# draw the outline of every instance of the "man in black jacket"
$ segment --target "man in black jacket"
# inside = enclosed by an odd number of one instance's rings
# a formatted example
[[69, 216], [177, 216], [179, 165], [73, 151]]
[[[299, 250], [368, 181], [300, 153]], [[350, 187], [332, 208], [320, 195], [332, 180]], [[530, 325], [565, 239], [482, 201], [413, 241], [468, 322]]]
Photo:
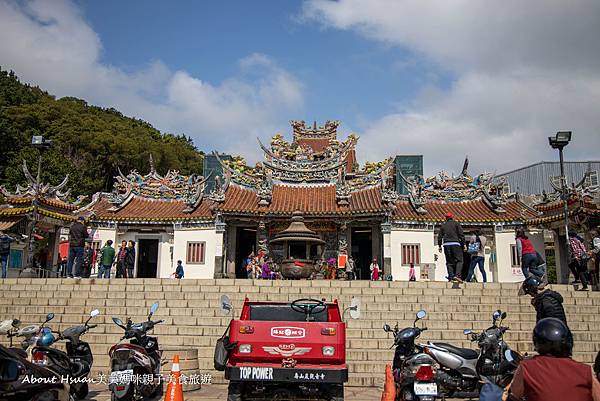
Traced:
[[524, 293], [530, 295], [532, 298], [531, 304], [536, 308], [536, 322], [538, 322], [542, 319], [551, 317], [559, 319], [567, 325], [567, 321], [564, 309], [562, 305], [563, 301], [563, 297], [557, 292], [549, 289], [545, 289], [544, 290], [541, 279], [535, 276], [529, 276], [523, 283], [521, 287], [520, 294]]
[[[74, 273], [76, 277], [81, 277], [81, 270], [85, 241], [88, 236], [87, 228], [84, 224], [85, 220], [81, 215], [76, 221], [71, 224], [69, 231], [69, 253], [67, 267], [67, 275], [72, 278]], [[73, 264], [75, 261], [75, 267], [73, 271]]]
[[454, 215], [450, 212], [446, 214], [446, 220], [441, 226], [438, 235], [438, 242], [439, 252], [442, 253], [442, 245], [443, 247], [443, 252], [445, 256], [448, 275], [447, 277], [448, 281], [455, 281], [462, 282], [461, 273], [463, 262], [464, 234], [461, 225], [453, 219]]

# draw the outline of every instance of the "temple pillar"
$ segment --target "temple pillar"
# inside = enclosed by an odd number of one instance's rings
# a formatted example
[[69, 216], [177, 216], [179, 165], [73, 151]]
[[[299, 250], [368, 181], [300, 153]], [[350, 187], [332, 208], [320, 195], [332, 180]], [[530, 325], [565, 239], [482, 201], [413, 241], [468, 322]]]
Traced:
[[222, 217], [219, 213], [215, 221], [215, 233], [216, 237], [215, 242], [214, 273], [214, 278], [223, 278], [227, 277], [227, 273], [226, 268], [224, 261], [227, 253], [226, 243], [227, 235], [227, 225], [223, 221]]
[[391, 223], [386, 219], [380, 226], [382, 237], [383, 247], [383, 258], [382, 263], [384, 276], [392, 275], [392, 269], [391, 256], [392, 252], [391, 241]]
[[236, 237], [236, 227], [232, 225], [227, 225], [226, 230], [227, 231], [226, 236], [225, 246], [226, 254], [226, 262], [225, 275], [229, 278], [235, 278], [236, 274]]
[[266, 226], [264, 220], [260, 220], [258, 225], [257, 232], [257, 246], [258, 252], [264, 252], [262, 253], [267, 254], [269, 253], [268, 246], [268, 236]]
[[557, 278], [557, 284], [568, 284], [570, 271], [568, 267], [568, 261], [569, 257], [568, 252], [565, 252], [566, 246], [566, 238], [565, 231], [564, 227], [553, 229], [553, 233], [555, 254], [556, 276]]

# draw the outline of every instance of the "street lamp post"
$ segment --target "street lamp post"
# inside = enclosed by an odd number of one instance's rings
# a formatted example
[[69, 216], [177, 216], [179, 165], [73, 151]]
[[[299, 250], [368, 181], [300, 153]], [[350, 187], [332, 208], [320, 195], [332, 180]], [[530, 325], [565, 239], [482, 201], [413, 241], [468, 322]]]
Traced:
[[34, 234], [38, 219], [38, 198], [42, 189], [41, 176], [42, 151], [51, 147], [53, 141], [44, 139], [43, 136], [33, 136], [31, 143], [33, 147], [38, 149], [39, 153], [38, 158], [38, 166], [36, 180], [34, 187], [35, 194], [32, 203], [32, 221], [29, 240], [28, 259], [28, 266], [33, 269], [34, 268], [33, 263], [34, 249], [35, 241]]
[[548, 138], [550, 146], [554, 149], [559, 149], [560, 171], [560, 184], [561, 192], [560, 197], [563, 202], [563, 208], [565, 232], [565, 250], [564, 254], [567, 258], [567, 264], [570, 251], [569, 240], [568, 201], [569, 197], [564, 166], [563, 150], [565, 146], [567, 146], [571, 140], [572, 135], [572, 131], [558, 131], [554, 137], [550, 137]]

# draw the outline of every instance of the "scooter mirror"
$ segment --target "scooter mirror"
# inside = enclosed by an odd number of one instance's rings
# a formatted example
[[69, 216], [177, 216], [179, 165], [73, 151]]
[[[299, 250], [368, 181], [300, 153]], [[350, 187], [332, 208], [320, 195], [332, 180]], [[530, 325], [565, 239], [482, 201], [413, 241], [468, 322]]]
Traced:
[[427, 315], [426, 311], [424, 310], [419, 310], [416, 314], [416, 318], [419, 320], [424, 319]]
[[112, 317], [113, 322], [117, 325], [121, 327], [123, 327], [124, 326], [122, 321], [118, 318], [116, 317]]
[[98, 309], [95, 309], [90, 312], [90, 317], [94, 317], [99, 315], [100, 313]]
[[463, 334], [465, 335], [469, 335], [472, 334], [472, 330], [468, 329], [464, 329], [466, 330], [463, 330]]
[[233, 310], [233, 306], [232, 306], [230, 298], [226, 295], [225, 294], [220, 297], [220, 310], [222, 315], [225, 316], [229, 315]]
[[55, 315], [53, 314], [55, 313], [48, 313], [46, 317], [46, 322], [47, 322], [53, 319]]
[[493, 319], [496, 320], [500, 318], [501, 316], [501, 314], [500, 310], [498, 310], [493, 313]]
[[17, 381], [20, 375], [24, 370], [23, 366], [17, 361], [13, 359], [7, 358], [0, 358], [0, 383], [6, 383], [13, 382]]
[[159, 306], [159, 304], [160, 303], [156, 302], [154, 303], [153, 303], [150, 309], [150, 315], [153, 315], [157, 310]]
[[383, 327], [383, 330], [386, 332], [391, 332], [391, 327], [387, 324], [386, 323]]
[[19, 319], [13, 319], [12, 324], [12, 325], [14, 328], [18, 328], [20, 326], [21, 322]]
[[361, 302], [359, 298], [353, 297], [351, 302], [350, 311], [350, 317], [355, 320], [360, 318], [361, 314]]
[[501, 317], [502, 321], [503, 320], [507, 317], [507, 313], [506, 312], [502, 312]]

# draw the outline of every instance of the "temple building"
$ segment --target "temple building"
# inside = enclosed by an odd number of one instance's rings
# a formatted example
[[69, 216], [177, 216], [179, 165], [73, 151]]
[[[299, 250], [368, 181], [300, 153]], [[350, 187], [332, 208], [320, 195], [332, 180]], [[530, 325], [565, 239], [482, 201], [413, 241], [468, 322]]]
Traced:
[[55, 270], [58, 263], [66, 254], [61, 255], [59, 249], [61, 230], [69, 226], [76, 218], [75, 211], [80, 208], [85, 196], [79, 196], [75, 202], [70, 201], [70, 191], [65, 189], [69, 179], [68, 175], [56, 186], [41, 181], [39, 174], [35, 178], [30, 172], [24, 160], [22, 168], [27, 183], [26, 187], [17, 185], [14, 193], [0, 185], [0, 193], [4, 201], [0, 206], [0, 231], [10, 235], [17, 241], [12, 244], [9, 260], [9, 277], [17, 276], [28, 263], [29, 249], [33, 251], [33, 261], [37, 267], [50, 271]]
[[[301, 121], [292, 121], [292, 139], [289, 143], [281, 134], [275, 135], [268, 145], [258, 143], [264, 154], [264, 160], [251, 167], [243, 158], [213, 153], [213, 168], [203, 176], [183, 176], [173, 170], [162, 176], [150, 164], [150, 172], [144, 175], [134, 171], [119, 174], [112, 192], [94, 194], [92, 202], [76, 212], [86, 215], [94, 229], [94, 239], [102, 243], [111, 238], [116, 244], [123, 240], [135, 240], [138, 251], [135, 273], [137, 277], [167, 277], [174, 271], [177, 260], [182, 260], [186, 270], [186, 278], [245, 277], [244, 261], [251, 253], [270, 256], [276, 270], [293, 260], [304, 266], [310, 260], [311, 278], [320, 278], [324, 273], [318, 269], [327, 261], [344, 261], [340, 256], [352, 256], [357, 266], [356, 277], [368, 280], [370, 262], [376, 258], [387, 279], [407, 280], [410, 263], [414, 264], [418, 280], [445, 280], [446, 270], [443, 254], [438, 253], [436, 235], [446, 213], [452, 212], [468, 234], [479, 228], [488, 240], [485, 252], [488, 281], [505, 282], [521, 280], [520, 262], [514, 244], [514, 229], [529, 220], [540, 216], [540, 212], [529, 206], [508, 191], [504, 182], [487, 173], [469, 176], [467, 159], [459, 176], [455, 177], [443, 172], [433, 177], [403, 174], [394, 156], [382, 161], [359, 164], [356, 157], [358, 137], [352, 133], [345, 138], [338, 137], [338, 121], [328, 121], [322, 126], [308, 125]], [[542, 235], [534, 230], [532, 237], [536, 242], [543, 243]]]

